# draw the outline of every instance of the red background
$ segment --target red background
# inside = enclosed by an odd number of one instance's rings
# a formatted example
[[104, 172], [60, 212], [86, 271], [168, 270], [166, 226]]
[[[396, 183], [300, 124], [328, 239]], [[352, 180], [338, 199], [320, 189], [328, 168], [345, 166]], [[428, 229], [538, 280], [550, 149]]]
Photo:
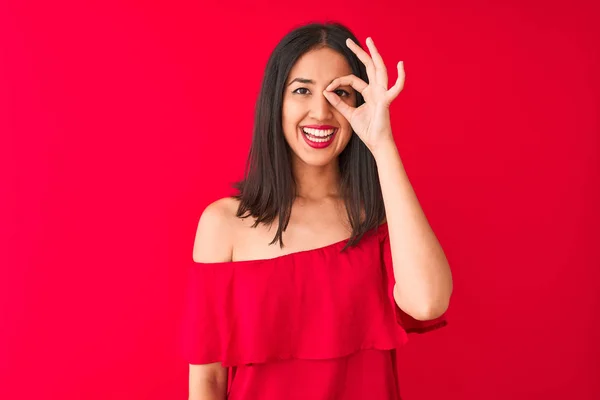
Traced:
[[0, 399], [181, 399], [187, 397], [187, 367], [177, 351], [186, 264], [190, 262], [197, 218], [208, 203], [231, 192], [228, 184], [241, 176], [251, 138], [254, 104], [268, 55], [281, 37], [299, 23], [335, 19], [348, 25], [363, 43], [368, 35], [374, 37], [395, 82], [397, 61], [405, 60], [406, 88], [391, 108], [394, 134], [413, 186], [454, 270], [454, 289], [448, 327], [413, 339], [403, 350], [402, 388], [405, 399], [600, 399], [599, 257], [599, 30], [593, 1], [568, 3], [501, 1], [406, 2], [378, 1], [201, 4], [190, 1], [27, 2], [3, 1], [0, 17], [0, 209], [1, 213], [0, 326]]

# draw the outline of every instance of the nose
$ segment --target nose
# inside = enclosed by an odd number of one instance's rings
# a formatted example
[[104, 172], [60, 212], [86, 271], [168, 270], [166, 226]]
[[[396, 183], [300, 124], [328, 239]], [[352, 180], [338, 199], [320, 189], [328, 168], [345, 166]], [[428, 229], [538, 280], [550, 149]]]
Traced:
[[322, 93], [319, 92], [319, 94], [313, 96], [311, 103], [311, 110], [310, 115], [314, 120], [319, 121], [330, 121], [333, 117], [332, 106]]

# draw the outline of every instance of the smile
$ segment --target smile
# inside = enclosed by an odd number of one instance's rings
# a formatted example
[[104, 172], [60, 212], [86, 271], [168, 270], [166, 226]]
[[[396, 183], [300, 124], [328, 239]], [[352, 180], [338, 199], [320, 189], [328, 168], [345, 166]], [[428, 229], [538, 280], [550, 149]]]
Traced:
[[334, 137], [338, 130], [337, 128], [320, 129], [304, 127], [301, 129], [304, 137], [306, 141], [311, 147], [316, 148], [325, 148], [332, 142]]

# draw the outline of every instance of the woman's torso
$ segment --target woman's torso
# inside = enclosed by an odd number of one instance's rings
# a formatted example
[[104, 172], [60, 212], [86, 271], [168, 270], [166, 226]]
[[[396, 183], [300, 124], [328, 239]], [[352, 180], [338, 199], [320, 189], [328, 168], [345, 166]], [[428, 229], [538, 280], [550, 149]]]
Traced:
[[[383, 400], [399, 399], [394, 351], [371, 348], [369, 344], [366, 349], [334, 358], [308, 359], [292, 357], [278, 361], [254, 364], [239, 365], [231, 369], [229, 377], [229, 399], [273, 399], [277, 398], [326, 400], [375, 398]], [[278, 219], [270, 227], [263, 224], [253, 227], [255, 221], [253, 217], [243, 219], [235, 216], [239, 203], [237, 199], [225, 199], [231, 217], [228, 229], [231, 233], [232, 261], [268, 260], [287, 255], [326, 247], [350, 237], [352, 231], [341, 199], [331, 198], [318, 202], [299, 199], [294, 202], [289, 223], [282, 235], [285, 247], [281, 248], [278, 242], [270, 246], [278, 229]], [[348, 278], [348, 290], [356, 292], [350, 297], [361, 297], [355, 294], [363, 289], [357, 283], [373, 278], [359, 278], [360, 272], [355, 279]], [[353, 314], [352, 305], [348, 305], [343, 312]], [[273, 288], [272, 295], [280, 297], [279, 289]], [[327, 330], [327, 323], [335, 324], [335, 320], [331, 319], [321, 328]], [[339, 340], [343, 341], [345, 334], [341, 334]], [[326, 269], [326, 264], [318, 267]], [[278, 337], [274, 340], [286, 340]]]

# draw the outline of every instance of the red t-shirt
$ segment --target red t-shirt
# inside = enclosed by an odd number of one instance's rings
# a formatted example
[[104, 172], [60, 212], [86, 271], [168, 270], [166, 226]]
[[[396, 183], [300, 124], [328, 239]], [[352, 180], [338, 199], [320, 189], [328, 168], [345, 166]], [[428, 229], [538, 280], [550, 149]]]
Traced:
[[288, 399], [317, 400], [400, 399], [396, 365], [396, 350], [408, 340], [407, 333], [422, 333], [448, 325], [446, 315], [429, 321], [417, 321], [396, 306], [393, 296], [394, 281], [387, 223], [365, 234], [357, 245], [340, 252], [349, 239], [319, 248], [285, 255], [270, 259], [213, 263], [190, 263], [188, 292], [184, 316], [182, 346], [184, 358], [191, 364], [221, 363], [229, 368], [228, 399], [260, 400]]

